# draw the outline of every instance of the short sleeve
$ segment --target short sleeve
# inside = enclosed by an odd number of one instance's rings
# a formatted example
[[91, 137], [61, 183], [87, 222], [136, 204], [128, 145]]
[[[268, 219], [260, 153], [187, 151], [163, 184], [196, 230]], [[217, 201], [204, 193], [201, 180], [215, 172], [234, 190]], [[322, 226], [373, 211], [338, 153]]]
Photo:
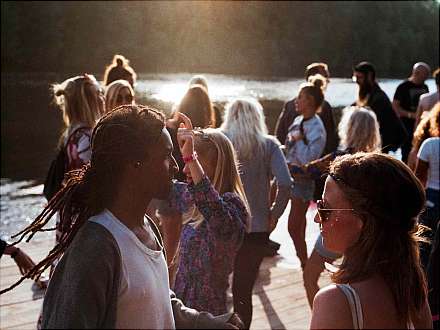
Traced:
[[431, 151], [431, 145], [432, 145], [429, 140], [425, 140], [422, 144], [418, 152], [417, 157], [418, 158], [423, 161], [428, 162], [429, 160], [429, 156], [432, 152]]
[[398, 86], [394, 95], [393, 100], [396, 100], [401, 101], [405, 92], [405, 87], [403, 83]]

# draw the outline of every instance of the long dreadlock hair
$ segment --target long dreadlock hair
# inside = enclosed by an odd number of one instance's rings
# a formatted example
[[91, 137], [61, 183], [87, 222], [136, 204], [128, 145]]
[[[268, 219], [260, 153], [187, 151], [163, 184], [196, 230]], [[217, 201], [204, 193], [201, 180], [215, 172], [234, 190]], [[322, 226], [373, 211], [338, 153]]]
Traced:
[[13, 245], [18, 244], [27, 236], [27, 243], [38, 232], [52, 230], [56, 228], [47, 229], [43, 228], [57, 211], [59, 211], [62, 234], [59, 241], [46, 257], [25, 274], [15, 283], [9, 287], [0, 291], [0, 295], [13, 289], [27, 278], [36, 280], [57, 259], [63, 254], [87, 219], [101, 212], [110, 205], [118, 185], [120, 175], [124, 167], [130, 162], [146, 158], [146, 152], [152, 148], [160, 136], [165, 124], [163, 114], [152, 108], [139, 105], [123, 105], [108, 113], [99, 120], [92, 132], [92, 154], [90, 163], [77, 170], [70, 171], [66, 176], [67, 181], [63, 187], [48, 203], [44, 209], [31, 224], [12, 237], [20, 237]]

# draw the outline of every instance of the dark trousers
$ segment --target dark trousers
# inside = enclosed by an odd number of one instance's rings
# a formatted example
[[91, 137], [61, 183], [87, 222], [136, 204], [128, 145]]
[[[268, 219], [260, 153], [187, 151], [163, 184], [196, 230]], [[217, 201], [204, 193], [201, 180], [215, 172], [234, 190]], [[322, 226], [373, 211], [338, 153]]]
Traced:
[[403, 118], [402, 121], [406, 130], [407, 134], [407, 138], [401, 147], [402, 159], [403, 163], [407, 163], [409, 154], [412, 148], [412, 141], [413, 137], [415, 120], [406, 118]]
[[258, 232], [246, 234], [242, 245], [235, 259], [233, 281], [232, 288], [234, 308], [234, 312], [238, 313], [245, 325], [246, 329], [249, 329], [252, 319], [252, 313], [253, 309], [252, 300], [252, 293], [253, 287], [258, 276], [260, 266], [264, 257], [264, 248], [267, 246], [269, 238], [269, 233], [265, 232]]

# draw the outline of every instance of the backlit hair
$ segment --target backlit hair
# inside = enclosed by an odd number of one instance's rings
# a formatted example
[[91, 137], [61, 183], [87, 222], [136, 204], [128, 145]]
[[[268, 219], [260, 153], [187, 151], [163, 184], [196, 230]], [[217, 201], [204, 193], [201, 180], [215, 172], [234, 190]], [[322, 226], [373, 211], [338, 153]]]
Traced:
[[137, 76], [133, 68], [129, 65], [130, 61], [125, 57], [123, 55], [117, 54], [113, 57], [112, 63], [105, 68], [103, 82], [104, 86], [108, 86], [113, 80], [114, 82], [114, 77], [111, 82], [109, 79], [109, 74], [112, 69], [118, 67], [123, 68], [128, 72], [129, 76], [121, 77], [116, 78], [119, 79], [127, 79], [133, 87], [136, 81], [137, 77]]
[[230, 103], [226, 107], [224, 121], [220, 128], [230, 139], [235, 149], [240, 160], [250, 160], [255, 153], [261, 153], [264, 149], [265, 138], [267, 137], [268, 131], [267, 127], [265, 123], [265, 118], [263, 108], [257, 100], [250, 99], [237, 99]]
[[206, 90], [203, 86], [199, 85], [192, 85], [188, 90], [181, 101], [176, 110], [188, 116], [193, 124], [194, 127], [200, 127], [204, 128], [209, 127], [215, 127], [215, 114], [213, 110], [212, 104]]
[[377, 118], [374, 112], [367, 107], [352, 106], [344, 109], [342, 117], [338, 127], [338, 132], [340, 139], [340, 145], [345, 149], [349, 149], [352, 154], [360, 151], [371, 152], [380, 151], [381, 145], [381, 140]]
[[316, 74], [320, 74], [324, 76], [325, 78], [329, 78], [330, 74], [328, 69], [328, 65], [325, 63], [320, 62], [316, 62], [311, 64], [306, 67], [305, 76], [305, 77], [307, 81], [309, 77], [314, 75]]
[[333, 274], [332, 279], [337, 283], [352, 283], [364, 280], [378, 274], [383, 278], [391, 292], [399, 316], [409, 324], [409, 320], [416, 320], [426, 301], [427, 293], [427, 287], [424, 273], [419, 261], [419, 241], [423, 240], [420, 236], [422, 230], [418, 223], [418, 217], [424, 208], [425, 202], [425, 193], [424, 188], [409, 167], [402, 162], [387, 154], [375, 153], [358, 153], [351, 155], [346, 155], [338, 157], [331, 163], [329, 175], [336, 183], [357, 214], [362, 219], [363, 225], [358, 240], [344, 252], [344, 259], [337, 272]]
[[52, 86], [55, 104], [62, 110], [64, 123], [66, 127], [80, 123], [87, 125], [89, 127], [93, 127], [104, 111], [102, 101], [98, 98], [102, 97], [102, 91], [100, 88], [99, 84], [93, 75], [84, 74], [85, 75], [73, 77], [66, 80], [60, 84], [55, 84]]
[[189, 87], [191, 87], [194, 85], [199, 85], [203, 86], [206, 90], [207, 93], [208, 91], [208, 86], [207, 79], [202, 75], [195, 75], [190, 79], [189, 83]]
[[127, 88], [132, 96], [134, 102], [134, 91], [129, 82], [121, 79], [119, 80], [114, 81], [107, 86], [105, 92], [105, 104], [106, 112], [108, 112], [114, 109], [117, 105], [117, 98], [119, 94], [122, 89]]
[[[217, 129], [212, 128], [208, 128], [200, 131], [196, 132], [194, 142], [194, 149], [198, 154], [206, 156], [204, 159], [209, 159], [215, 166], [214, 178], [212, 178], [212, 183], [216, 191], [221, 195], [227, 192], [232, 192], [237, 194], [243, 202], [249, 214], [249, 208], [241, 179], [237, 169], [237, 160], [232, 143], [224, 134]], [[195, 208], [183, 216], [184, 222], [194, 218], [200, 223], [202, 219], [200, 212]], [[246, 227], [248, 231], [250, 227], [250, 216], [246, 220]]]

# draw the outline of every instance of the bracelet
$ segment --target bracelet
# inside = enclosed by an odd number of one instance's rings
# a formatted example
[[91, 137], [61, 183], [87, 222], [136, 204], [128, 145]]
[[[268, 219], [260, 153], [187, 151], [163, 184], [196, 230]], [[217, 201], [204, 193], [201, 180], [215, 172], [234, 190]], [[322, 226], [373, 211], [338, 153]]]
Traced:
[[20, 251], [19, 247], [18, 249], [17, 247], [16, 250], [12, 253], [10, 254], [12, 255], [10, 255], [12, 259], [16, 259], [15, 258], [18, 254]]
[[188, 163], [193, 161], [197, 159], [198, 157], [197, 153], [194, 151], [191, 155], [187, 156], [183, 156], [182, 158], [183, 158], [184, 163]]

